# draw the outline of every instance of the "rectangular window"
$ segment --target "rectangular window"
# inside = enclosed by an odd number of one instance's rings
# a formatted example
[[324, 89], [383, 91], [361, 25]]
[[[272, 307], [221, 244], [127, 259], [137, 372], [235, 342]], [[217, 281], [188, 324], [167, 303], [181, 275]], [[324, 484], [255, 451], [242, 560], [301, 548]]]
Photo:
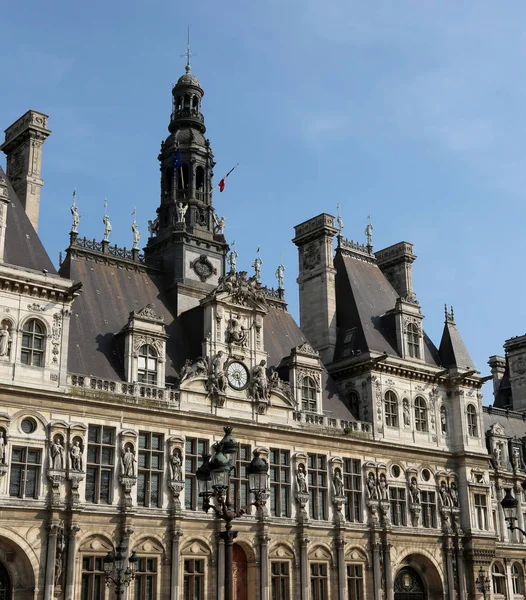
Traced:
[[81, 600], [104, 600], [106, 597], [106, 590], [104, 570], [103, 557], [87, 556], [83, 556], [82, 561], [81, 597]]
[[184, 600], [204, 600], [204, 559], [184, 559]]
[[474, 494], [474, 501], [475, 513], [476, 525], [479, 530], [487, 530], [488, 528], [487, 515], [486, 494]]
[[290, 600], [290, 567], [289, 562], [281, 561], [273, 561], [271, 564], [271, 580], [272, 600]]
[[110, 504], [112, 500], [113, 479], [115, 460], [115, 428], [111, 427], [90, 425], [88, 431], [87, 467], [86, 468], [86, 501], [94, 503]]
[[404, 488], [394, 487], [390, 487], [389, 491], [391, 507], [391, 521], [393, 525], [406, 526], [406, 497]]
[[347, 501], [345, 506], [346, 518], [348, 522], [362, 522], [363, 518], [362, 505], [362, 486], [361, 461], [357, 459], [344, 459], [344, 480], [345, 494]]
[[209, 444], [208, 440], [193, 438], [186, 438], [185, 445], [185, 508], [189, 510], [198, 510], [198, 489], [195, 474], [198, 467], [203, 462], [202, 455], [209, 452]]
[[349, 564], [346, 569], [347, 573], [347, 596], [348, 600], [364, 600], [364, 589], [363, 566], [356, 564]]
[[311, 600], [327, 600], [328, 596], [327, 594], [328, 588], [328, 573], [327, 564], [323, 563], [311, 563], [310, 566], [311, 592]]
[[327, 478], [327, 464], [325, 455], [312, 454], [308, 454], [309, 509], [311, 518], [323, 520], [328, 518], [328, 512], [327, 501], [328, 497]]
[[133, 600], [156, 600], [157, 576], [157, 559], [153, 558], [140, 558], [137, 564], [137, 568], [134, 585], [134, 593]]
[[436, 497], [435, 492], [429, 491], [421, 491], [422, 524], [424, 528], [436, 528], [437, 524], [436, 513]]
[[159, 434], [144, 432], [140, 431], [138, 441], [139, 450], [138, 455], [137, 501], [139, 506], [161, 507], [163, 498], [162, 493], [162, 489], [164, 446], [163, 436]]
[[270, 499], [270, 511], [272, 516], [283, 517], [291, 517], [291, 481], [290, 452], [286, 450], [276, 449], [271, 448], [269, 452]]
[[251, 449], [250, 445], [243, 444], [239, 444], [239, 449], [235, 469], [231, 470], [230, 485], [230, 497], [232, 505], [234, 511], [238, 511], [248, 505], [250, 501], [249, 484], [247, 472], [247, 468], [251, 461]]
[[39, 493], [39, 489], [41, 462], [41, 450], [24, 447], [13, 447], [11, 461], [11, 469], [9, 493], [11, 497], [28, 498], [37, 498]]

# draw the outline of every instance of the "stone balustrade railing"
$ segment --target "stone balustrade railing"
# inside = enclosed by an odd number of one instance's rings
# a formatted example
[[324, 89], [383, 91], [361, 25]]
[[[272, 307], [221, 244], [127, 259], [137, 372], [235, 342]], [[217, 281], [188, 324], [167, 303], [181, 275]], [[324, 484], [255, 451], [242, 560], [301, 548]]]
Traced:
[[316, 427], [334, 430], [335, 429], [341, 429], [343, 434], [350, 435], [354, 433], [372, 435], [372, 427], [371, 423], [358, 421], [350, 421], [338, 419], [316, 413], [303, 412], [299, 411], [293, 411], [293, 420], [309, 427]]

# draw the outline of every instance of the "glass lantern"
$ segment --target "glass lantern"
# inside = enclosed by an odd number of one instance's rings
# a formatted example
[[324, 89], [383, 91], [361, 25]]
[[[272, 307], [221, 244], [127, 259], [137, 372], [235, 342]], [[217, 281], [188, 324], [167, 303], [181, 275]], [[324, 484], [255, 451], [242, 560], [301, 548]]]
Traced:
[[221, 450], [222, 452], [230, 463], [232, 467], [235, 467], [238, 453], [239, 449], [239, 443], [231, 436], [232, 427], [226, 426], [224, 428], [225, 435], [220, 443]]
[[249, 485], [250, 491], [256, 495], [267, 492], [268, 490], [268, 471], [269, 467], [267, 462], [260, 457], [260, 452], [256, 450], [254, 453], [254, 457], [247, 468], [247, 472], [249, 481]]

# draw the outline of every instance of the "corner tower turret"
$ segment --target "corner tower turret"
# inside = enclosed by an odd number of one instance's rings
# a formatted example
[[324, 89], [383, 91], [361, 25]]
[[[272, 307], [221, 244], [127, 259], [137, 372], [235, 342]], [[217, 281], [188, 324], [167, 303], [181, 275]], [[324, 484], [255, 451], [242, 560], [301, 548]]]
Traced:
[[215, 162], [209, 140], [205, 138], [206, 129], [201, 107], [204, 92], [192, 71], [188, 60], [185, 72], [172, 89], [172, 112], [168, 128], [170, 135], [162, 142], [159, 156], [161, 176], [161, 197], [156, 219], [151, 223], [149, 240], [145, 252], [146, 262], [161, 266], [165, 272], [168, 286], [175, 294], [178, 314], [198, 305], [199, 301], [218, 285], [219, 277], [224, 274], [225, 256], [228, 249], [221, 227], [215, 225], [217, 221], [212, 204], [212, 179]]

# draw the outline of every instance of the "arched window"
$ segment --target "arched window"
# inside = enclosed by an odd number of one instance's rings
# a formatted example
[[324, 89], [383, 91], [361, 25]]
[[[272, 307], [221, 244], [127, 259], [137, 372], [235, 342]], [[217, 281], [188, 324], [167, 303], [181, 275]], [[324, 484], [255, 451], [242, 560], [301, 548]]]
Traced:
[[523, 572], [522, 568], [519, 563], [514, 563], [511, 572], [512, 578], [513, 594], [518, 595], [524, 594], [523, 577]]
[[410, 357], [419, 359], [421, 358], [420, 347], [420, 337], [419, 330], [416, 324], [410, 322], [407, 326], [407, 343], [408, 353]]
[[467, 408], [467, 418], [468, 434], [473, 437], [478, 437], [477, 418], [477, 412], [474, 406], [471, 403]]
[[492, 577], [493, 593], [495, 594], [504, 595], [506, 591], [504, 569], [500, 563], [495, 563], [492, 567]]
[[196, 169], [196, 190], [202, 192], [204, 187], [204, 168], [201, 166], [197, 166]]
[[316, 412], [317, 408], [316, 395], [316, 386], [314, 380], [310, 377], [304, 377], [302, 381], [301, 393], [302, 401], [302, 410], [310, 412]]
[[348, 396], [348, 403], [349, 409], [355, 418], [359, 420], [360, 418], [360, 397], [356, 391], [351, 391]]
[[421, 397], [417, 397], [414, 402], [415, 420], [415, 426], [417, 431], [424, 432], [428, 432], [427, 406], [425, 400]]
[[192, 103], [192, 107], [194, 111], [198, 111], [199, 105], [199, 100], [198, 96], [193, 96]]
[[149, 345], [144, 344], [139, 350], [138, 365], [138, 382], [156, 385], [157, 383], [157, 379], [158, 361], [156, 351]]
[[387, 391], [385, 395], [384, 408], [385, 406], [385, 422], [387, 426], [398, 427], [398, 401], [395, 393], [391, 391]]
[[35, 319], [28, 320], [23, 327], [21, 351], [21, 361], [23, 364], [40, 367], [44, 366], [45, 332], [45, 328], [40, 322]]

